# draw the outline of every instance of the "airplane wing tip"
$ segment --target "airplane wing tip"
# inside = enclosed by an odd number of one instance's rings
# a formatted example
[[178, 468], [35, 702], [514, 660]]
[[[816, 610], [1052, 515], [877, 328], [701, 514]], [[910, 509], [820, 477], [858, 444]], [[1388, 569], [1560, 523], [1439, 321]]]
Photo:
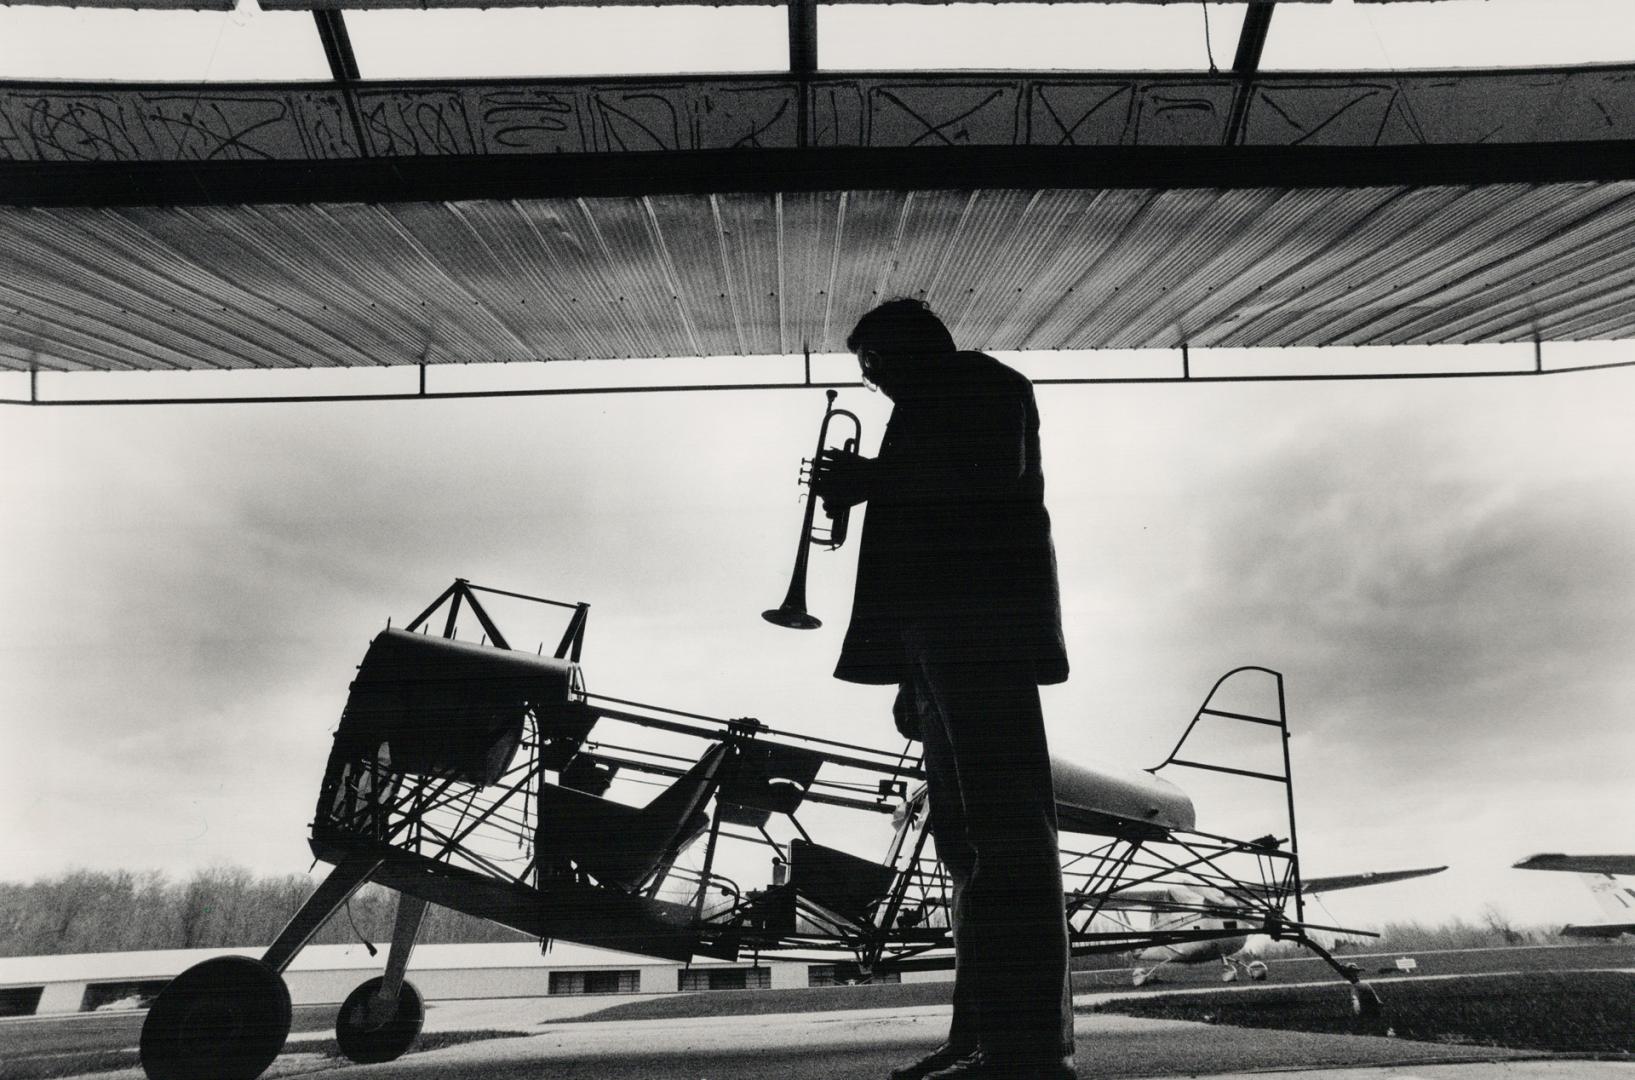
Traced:
[[1368, 886], [1394, 883], [1437, 874], [1448, 869], [1447, 865], [1402, 870], [1384, 871], [1371, 871], [1362, 873], [1309, 879], [1302, 883], [1302, 892], [1310, 895]]
[[1624, 935], [1635, 934], [1635, 924], [1568, 924], [1560, 930], [1561, 936], [1568, 937], [1602, 939], [1613, 939]]
[[1561, 860], [1566, 857], [1560, 853], [1540, 853], [1527, 856], [1512, 864], [1513, 869], [1549, 869], [1548, 863]]
[[1584, 855], [1553, 853], [1542, 853], [1528, 856], [1511, 865], [1513, 869], [1540, 870], [1619, 875], [1635, 875], [1635, 854], [1594, 854]]

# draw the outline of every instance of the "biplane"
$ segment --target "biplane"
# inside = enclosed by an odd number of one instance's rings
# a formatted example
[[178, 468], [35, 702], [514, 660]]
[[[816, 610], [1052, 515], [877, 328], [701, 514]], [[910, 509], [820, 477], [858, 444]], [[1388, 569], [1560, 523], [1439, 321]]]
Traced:
[[[425, 1003], [405, 975], [427, 905], [442, 905], [537, 936], [681, 961], [769, 955], [831, 962], [857, 979], [953, 966], [948, 879], [936, 860], [920, 763], [910, 756], [771, 727], [751, 717], [724, 719], [590, 693], [579, 666], [589, 607], [457, 581], [403, 628], [388, 627], [372, 639], [352, 681], [322, 780], [310, 832], [311, 851], [333, 869], [261, 957], [219, 956], [180, 973], [153, 1003], [141, 1032], [141, 1062], [152, 1080], [250, 1080], [278, 1055], [291, 1025], [291, 1003], [281, 975], [312, 935], [370, 881], [400, 894], [385, 970], [354, 989], [337, 1014], [338, 1047], [353, 1062], [384, 1062], [404, 1054], [421, 1030]], [[1077, 956], [1241, 939], [1246, 929], [1306, 946], [1349, 982], [1359, 1011], [1378, 1009], [1375, 993], [1313, 938], [1316, 933], [1347, 931], [1306, 921], [1296, 837], [1281, 674], [1245, 666], [1219, 679], [1167, 758], [1153, 769], [1126, 773], [1053, 762], [1072, 952]], [[1185, 768], [1213, 770], [1280, 784], [1287, 792], [1285, 832], [1244, 839], [1202, 831], [1190, 796], [1160, 772]], [[1205, 721], [1270, 729], [1281, 739], [1281, 771], [1259, 773], [1180, 756], [1194, 730]], [[513, 648], [480, 600], [486, 594], [557, 607], [571, 613], [552, 656]], [[814, 816], [878, 823], [884, 849], [865, 853], [816, 839], [802, 819]], [[1223, 686], [1257, 679], [1273, 704], [1261, 716], [1216, 706]], [[1107, 916], [1142, 908], [1168, 913], [1143, 929]], [[645, 801], [610, 797], [614, 783], [655, 788]], [[458, 640], [463, 611], [480, 625], [480, 641]]]

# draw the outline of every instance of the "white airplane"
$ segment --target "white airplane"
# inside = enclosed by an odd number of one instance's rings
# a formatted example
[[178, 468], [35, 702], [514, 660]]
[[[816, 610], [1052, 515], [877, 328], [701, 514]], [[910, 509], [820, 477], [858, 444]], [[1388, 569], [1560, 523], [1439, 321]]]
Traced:
[[[1132, 985], [1141, 986], [1154, 980], [1160, 968], [1168, 964], [1191, 965], [1219, 960], [1223, 964], [1222, 981], [1231, 983], [1244, 975], [1255, 981], [1265, 980], [1268, 968], [1262, 960], [1241, 958], [1249, 937], [1263, 930], [1247, 918], [1243, 902], [1235, 902], [1222, 890], [1171, 887], [1160, 890], [1132, 891], [1125, 895], [1132, 911], [1138, 906], [1151, 912], [1150, 933], [1178, 930], [1231, 931], [1243, 927], [1244, 934], [1147, 947], [1134, 955], [1140, 965], [1132, 969]], [[1372, 872], [1303, 879], [1301, 893], [1307, 896], [1353, 888], [1390, 883], [1440, 873], [1448, 867], [1442, 866], [1392, 871]]]
[[1567, 925], [1560, 930], [1564, 936], [1612, 939], [1625, 934], [1635, 934], [1635, 889], [1618, 880], [1618, 876], [1635, 876], [1635, 855], [1568, 855], [1556, 853], [1532, 855], [1515, 863], [1513, 868], [1577, 873], [1589, 889], [1604, 912], [1615, 921], [1597, 924]]
[[[1144, 871], [1122, 871], [1113, 882], [1101, 880], [1084, 868], [1097, 859], [1068, 849], [1080, 846], [1067, 840], [1063, 847], [1069, 925], [1077, 944], [1114, 938], [1163, 941], [1136, 950], [1132, 981], [1137, 987], [1153, 980], [1158, 970], [1168, 964], [1190, 965], [1218, 960], [1223, 964], [1222, 981], [1232, 982], [1243, 976], [1259, 981], [1267, 975], [1264, 961], [1239, 958], [1250, 936], [1267, 933], [1268, 913], [1294, 894], [1289, 881], [1264, 886], [1246, 877], [1233, 880], [1207, 870], [1189, 883], [1155, 880], [1166, 860], [1147, 863]], [[1147, 773], [1108, 767], [1094, 769], [1053, 757], [1052, 768], [1062, 835], [1078, 839], [1087, 834], [1119, 834], [1133, 828], [1131, 822], [1146, 822], [1177, 828], [1192, 828], [1195, 812], [1190, 798], [1177, 786]], [[1396, 882], [1443, 872], [1446, 866], [1367, 872], [1302, 879], [1298, 893], [1306, 897], [1340, 890]], [[928, 818], [928, 791], [922, 784], [894, 815], [893, 857], [911, 848]], [[917, 919], [924, 926], [947, 926], [946, 897], [930, 896], [919, 901]], [[1145, 875], [1148, 883], [1129, 886], [1126, 879]], [[1213, 870], [1213, 860], [1202, 859]]]

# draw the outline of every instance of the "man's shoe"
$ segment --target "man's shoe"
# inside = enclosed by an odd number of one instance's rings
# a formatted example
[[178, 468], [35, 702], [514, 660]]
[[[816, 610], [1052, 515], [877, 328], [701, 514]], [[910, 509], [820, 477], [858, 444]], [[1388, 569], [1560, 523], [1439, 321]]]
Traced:
[[915, 1062], [896, 1068], [889, 1073], [889, 1080], [921, 1080], [940, 1070], [944, 1070], [966, 1058], [974, 1055], [978, 1052], [972, 1047], [944, 1043], [928, 1054]]
[[1076, 1071], [1069, 1058], [1026, 1060], [996, 1059], [979, 1050], [945, 1068], [925, 1075], [924, 1080], [1078, 1080]]

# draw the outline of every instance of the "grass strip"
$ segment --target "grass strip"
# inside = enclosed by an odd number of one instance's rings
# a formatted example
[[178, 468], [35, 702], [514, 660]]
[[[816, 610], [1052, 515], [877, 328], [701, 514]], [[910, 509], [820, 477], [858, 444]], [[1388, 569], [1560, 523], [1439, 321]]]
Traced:
[[1096, 1010], [1138, 1017], [1188, 1020], [1255, 1028], [1269, 1028], [1316, 1033], [1385, 1036], [1455, 1045], [1485, 1046], [1579, 1054], [1624, 1056], [1635, 1052], [1635, 973], [1602, 971], [1565, 974], [1549, 972], [1373, 983], [1385, 1007], [1380, 1017], [1354, 1016], [1348, 989], [1344, 985], [1274, 986], [1127, 997], [1101, 1003]]

